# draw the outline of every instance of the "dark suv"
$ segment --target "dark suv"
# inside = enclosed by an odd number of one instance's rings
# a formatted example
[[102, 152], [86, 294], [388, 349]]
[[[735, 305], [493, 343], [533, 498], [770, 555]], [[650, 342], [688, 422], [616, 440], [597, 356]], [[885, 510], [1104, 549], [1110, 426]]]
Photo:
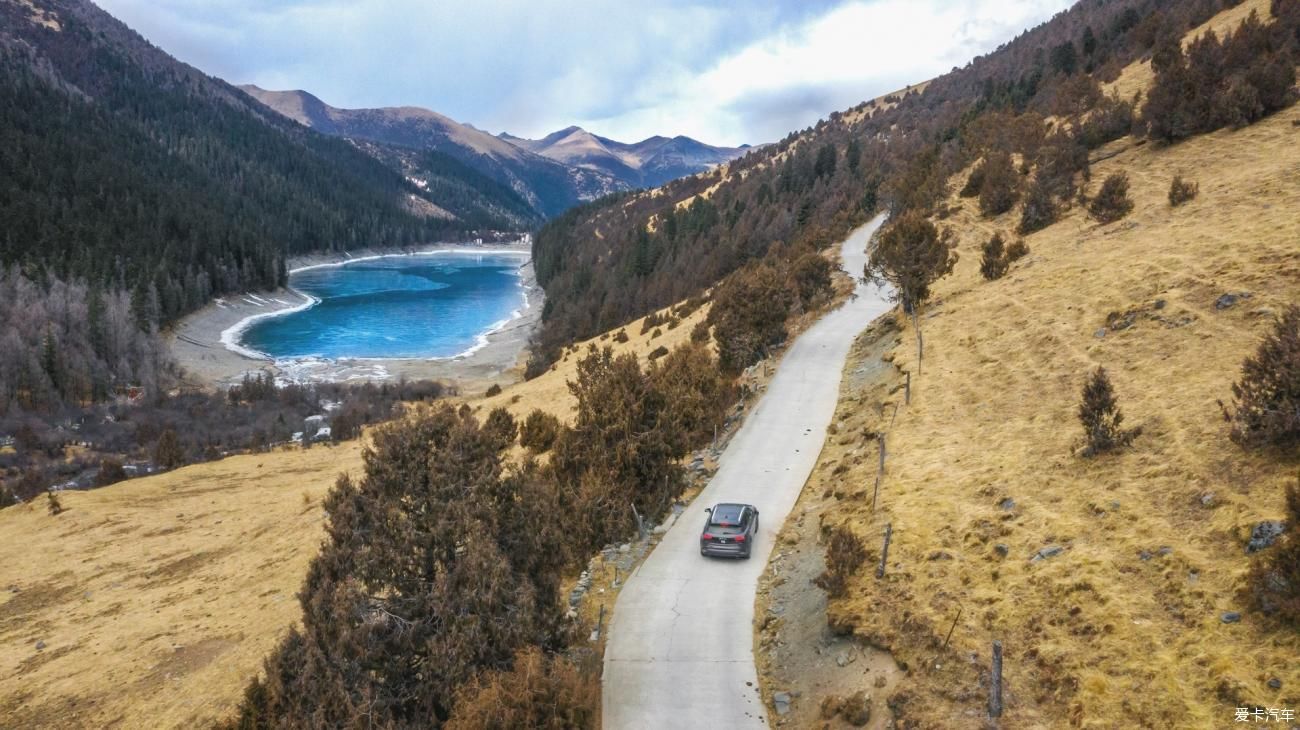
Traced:
[[709, 516], [700, 539], [701, 554], [705, 556], [716, 555], [749, 559], [759, 524], [759, 511], [751, 505], [742, 504], [722, 503], [706, 510]]

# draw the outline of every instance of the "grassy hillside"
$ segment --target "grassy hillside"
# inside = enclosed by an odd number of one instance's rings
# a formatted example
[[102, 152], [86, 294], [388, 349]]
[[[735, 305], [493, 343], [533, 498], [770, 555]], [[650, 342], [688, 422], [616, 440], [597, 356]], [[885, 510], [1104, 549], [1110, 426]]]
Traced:
[[0, 511], [0, 552], [10, 557], [0, 569], [0, 716], [5, 727], [180, 727], [206, 723], [230, 711], [245, 683], [284, 629], [302, 613], [294, 594], [323, 534], [321, 500], [338, 472], [359, 464], [359, 442], [335, 447], [240, 456], [88, 492], [61, 494], [66, 513], [50, 516], [42, 499]]
[[[333, 447], [238, 456], [91, 491], [63, 493], [65, 514], [50, 516], [42, 500], [0, 511], [0, 554], [19, 557], [0, 564], [0, 727], [186, 727], [207, 724], [233, 713], [245, 686], [284, 633], [302, 614], [296, 597], [308, 565], [324, 537], [321, 502], [340, 472], [361, 473], [360, 441]], [[568, 421], [575, 403], [566, 385], [588, 343], [578, 343], [569, 357], [532, 381], [507, 387], [493, 399], [468, 398], [473, 407], [504, 405], [520, 418], [538, 407]], [[657, 337], [630, 322], [627, 343], [615, 343], [613, 335], [591, 341], [645, 359], [655, 347], [678, 345], [708, 310], [705, 306]]]
[[[1136, 208], [1120, 222], [1101, 226], [1076, 207], [1055, 224], [1024, 239], [1032, 252], [1002, 279], [988, 283], [979, 274], [980, 246], [996, 231], [1013, 232], [1019, 212], [983, 219], [974, 200], [951, 197], [945, 224], [957, 231], [962, 259], [921, 316], [926, 353], [919, 376], [914, 332], [905, 324], [890, 357], [896, 369], [882, 380], [848, 385], [839, 408], [839, 436], [831, 436], [810, 490], [853, 492], [874, 483], [877, 453], [862, 431], [887, 431], [888, 461], [877, 514], [870, 514], [870, 491], [845, 497], [826, 524], [846, 524], [865, 541], [874, 567], [886, 522], [894, 527], [886, 579], [864, 567], [830, 609], [830, 621], [890, 650], [912, 670], [891, 703], [906, 726], [960, 727], [984, 716], [991, 641], [1002, 640], [1006, 648], [1007, 709], [1002, 727], [1206, 727], [1229, 724], [1236, 706], [1294, 707], [1300, 703], [1300, 636], [1250, 611], [1240, 591], [1251, 562], [1243, 547], [1254, 523], [1283, 516], [1283, 485], [1294, 479], [1297, 464], [1243, 451], [1231, 443], [1216, 400], [1229, 398], [1241, 365], [1285, 305], [1300, 301], [1300, 143], [1300, 114], [1293, 108], [1242, 130], [1216, 132], [1168, 148], [1123, 139], [1095, 152], [1090, 194], [1109, 173], [1127, 172]], [[1073, 452], [1083, 436], [1076, 415], [1085, 375], [1100, 364], [1108, 368], [1127, 422], [1144, 430], [1130, 450], [1086, 460]], [[1165, 196], [1178, 173], [1200, 183], [1199, 198], [1172, 209]], [[902, 406], [902, 372], [912, 372], [912, 404]], [[1228, 309], [1215, 307], [1225, 293], [1250, 293]], [[1064, 550], [1037, 562], [1032, 556], [1051, 545]], [[938, 649], [960, 608], [948, 651]], [[1221, 621], [1224, 612], [1242, 612], [1240, 624]]]

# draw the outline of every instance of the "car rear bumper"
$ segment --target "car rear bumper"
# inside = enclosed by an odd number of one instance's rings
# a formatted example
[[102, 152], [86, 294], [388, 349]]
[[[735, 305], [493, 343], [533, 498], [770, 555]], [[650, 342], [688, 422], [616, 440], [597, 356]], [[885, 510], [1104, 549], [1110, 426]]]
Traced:
[[728, 556], [742, 556], [746, 554], [748, 548], [746, 543], [731, 543], [701, 542], [701, 553], [705, 555]]

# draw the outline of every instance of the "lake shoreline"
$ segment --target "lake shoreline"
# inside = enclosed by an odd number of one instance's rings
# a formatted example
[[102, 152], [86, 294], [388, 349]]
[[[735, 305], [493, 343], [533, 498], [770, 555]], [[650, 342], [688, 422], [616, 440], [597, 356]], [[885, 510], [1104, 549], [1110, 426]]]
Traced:
[[[542, 294], [529, 259], [520, 270], [527, 305], [520, 312], [520, 316], [484, 336], [485, 340], [465, 355], [446, 358], [361, 358], [276, 360], [256, 354], [238, 345], [239, 334], [255, 320], [311, 306], [315, 299], [290, 288], [222, 297], [182, 319], [167, 335], [170, 351], [190, 385], [223, 388], [239, 382], [248, 373], [269, 372], [277, 377], [304, 382], [437, 379], [471, 390], [497, 382], [506, 383], [520, 378], [528, 341], [540, 318]], [[369, 249], [339, 254], [294, 257], [287, 263], [293, 271], [390, 256], [429, 255], [446, 252], [503, 253], [530, 253], [526, 244], [448, 244], [400, 249]]]

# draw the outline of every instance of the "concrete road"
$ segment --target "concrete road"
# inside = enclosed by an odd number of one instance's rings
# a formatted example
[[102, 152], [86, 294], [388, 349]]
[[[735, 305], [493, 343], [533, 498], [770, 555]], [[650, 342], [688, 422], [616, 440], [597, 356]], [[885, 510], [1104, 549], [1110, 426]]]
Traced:
[[[618, 597], [605, 652], [603, 674], [603, 725], [605, 729], [687, 730], [691, 728], [766, 728], [752, 651], [755, 591], [778, 532], [797, 499], [817, 459], [836, 406], [842, 369], [853, 339], [874, 319], [892, 306], [875, 286], [858, 284], [857, 297], [821, 319], [790, 346], [766, 392], [722, 456], [715, 477], [628, 581]], [[705, 520], [704, 508], [720, 502], [753, 503], [760, 511], [760, 531], [750, 561], [701, 557], [698, 540]], [[844, 270], [860, 278], [866, 258], [865, 245], [884, 219], [878, 218], [854, 232], [842, 246]]]

